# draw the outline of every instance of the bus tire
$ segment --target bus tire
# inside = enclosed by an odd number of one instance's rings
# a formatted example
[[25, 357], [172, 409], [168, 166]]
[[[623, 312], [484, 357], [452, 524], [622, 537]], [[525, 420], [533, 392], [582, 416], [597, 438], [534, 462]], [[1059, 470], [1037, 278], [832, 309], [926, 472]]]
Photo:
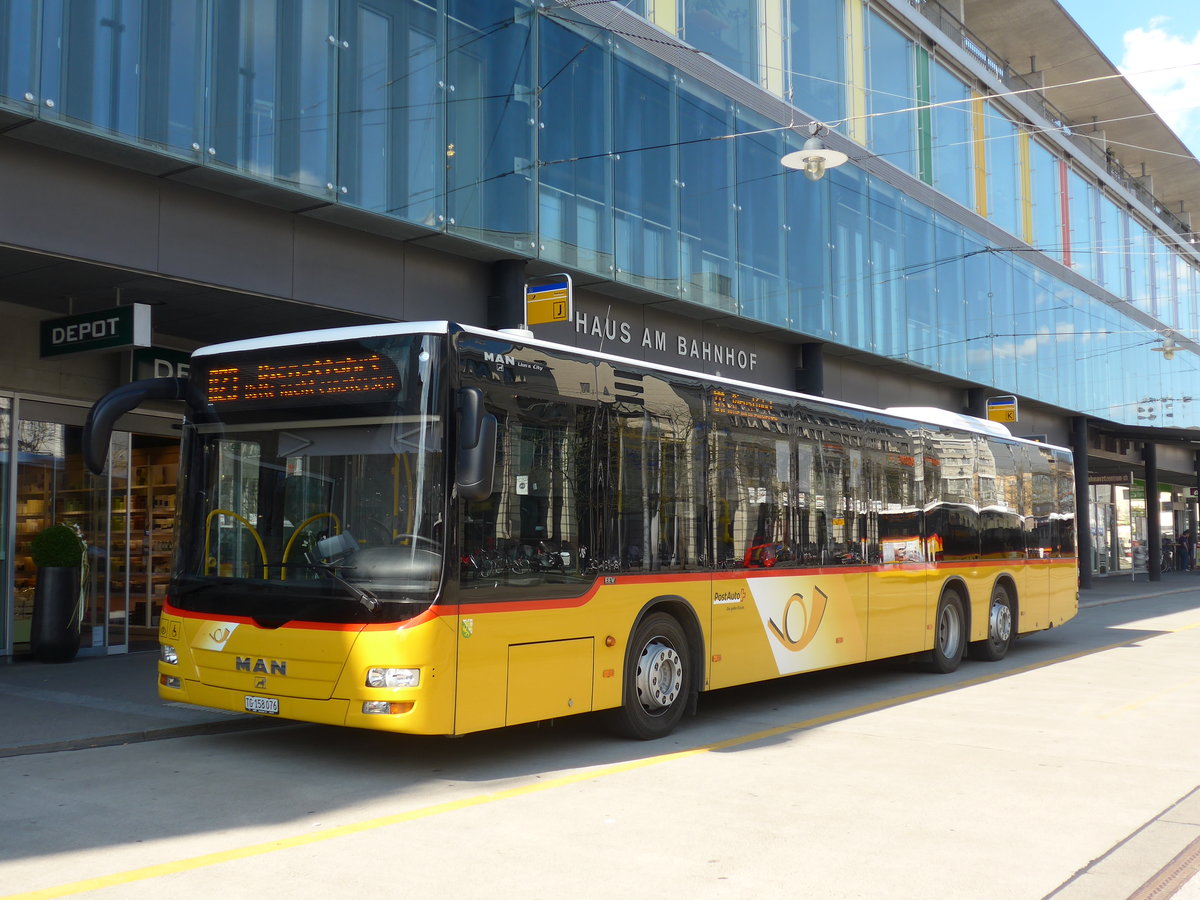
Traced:
[[957, 669], [963, 657], [966, 644], [966, 622], [962, 598], [957, 591], [950, 589], [943, 593], [938, 605], [934, 631], [934, 645], [930, 653], [929, 669], [941, 674], [949, 674]]
[[972, 643], [969, 648], [972, 658], [985, 661], [998, 661], [1006, 655], [1012, 644], [1015, 634], [1013, 603], [1006, 588], [998, 583], [993, 587], [988, 610], [988, 634], [986, 639]]
[[622, 705], [613, 711], [612, 725], [617, 734], [634, 739], [649, 740], [664, 737], [673, 731], [683, 716], [689, 697], [692, 665], [686, 633], [675, 617], [663, 612], [652, 612], [639, 623], [631, 636], [625, 668]]

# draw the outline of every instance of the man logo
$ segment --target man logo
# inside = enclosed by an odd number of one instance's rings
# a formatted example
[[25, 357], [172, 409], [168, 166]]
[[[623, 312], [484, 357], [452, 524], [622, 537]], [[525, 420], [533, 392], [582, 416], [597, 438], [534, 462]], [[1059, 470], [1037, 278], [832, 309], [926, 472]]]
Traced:
[[257, 674], [287, 676], [287, 662], [281, 660], [236, 656], [235, 661], [235, 670]]
[[768, 619], [768, 627], [783, 646], [792, 651], [801, 651], [810, 644], [820, 626], [828, 601], [827, 595], [814, 585], [813, 591], [814, 595], [811, 602], [806, 602], [804, 596], [799, 592], [792, 594], [784, 606], [781, 617], [782, 627], [772, 619]]

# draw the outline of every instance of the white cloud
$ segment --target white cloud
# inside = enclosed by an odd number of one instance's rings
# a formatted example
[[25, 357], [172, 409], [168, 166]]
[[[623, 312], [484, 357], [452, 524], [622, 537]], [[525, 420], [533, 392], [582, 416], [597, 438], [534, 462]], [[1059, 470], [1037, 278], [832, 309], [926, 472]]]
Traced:
[[1138, 91], [1164, 120], [1195, 153], [1200, 153], [1200, 40], [1200, 30], [1191, 39], [1168, 31], [1170, 19], [1156, 16], [1147, 27], [1140, 27], [1124, 33], [1124, 54], [1119, 67]]

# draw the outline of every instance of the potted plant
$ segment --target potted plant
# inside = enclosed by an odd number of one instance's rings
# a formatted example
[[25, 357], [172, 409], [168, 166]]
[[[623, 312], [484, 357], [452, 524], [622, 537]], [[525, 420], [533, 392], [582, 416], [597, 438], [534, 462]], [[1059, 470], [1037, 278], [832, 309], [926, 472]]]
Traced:
[[84, 570], [86, 566], [86, 544], [78, 527], [66, 524], [51, 525], [35, 536], [31, 544], [30, 552], [37, 570], [31, 631], [31, 649], [34, 657], [46, 662], [64, 662], [73, 659], [78, 652], [83, 605]]

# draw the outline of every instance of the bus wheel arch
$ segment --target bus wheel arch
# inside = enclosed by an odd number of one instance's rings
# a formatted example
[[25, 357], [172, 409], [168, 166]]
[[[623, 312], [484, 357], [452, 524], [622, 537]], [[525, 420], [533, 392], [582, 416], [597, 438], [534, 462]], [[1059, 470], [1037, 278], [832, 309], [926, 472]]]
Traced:
[[622, 702], [611, 714], [610, 723], [616, 732], [629, 738], [649, 740], [665, 736], [675, 729], [686, 711], [694, 708], [701, 681], [703, 650], [699, 623], [691, 607], [680, 597], [659, 597], [646, 604], [632, 626], [626, 648], [622, 680]]
[[1017, 637], [1018, 607], [1016, 586], [1008, 576], [1000, 576], [994, 583], [989, 595], [987, 611], [987, 635], [983, 640], [971, 643], [969, 650], [973, 659], [988, 661], [998, 661], [1006, 655]]
[[927, 667], [935, 673], [948, 674], [957, 669], [965, 654], [969, 632], [969, 605], [966, 599], [969, 595], [964, 584], [956, 581], [948, 583], [943, 587], [935, 615], [933, 648], [929, 651]]

